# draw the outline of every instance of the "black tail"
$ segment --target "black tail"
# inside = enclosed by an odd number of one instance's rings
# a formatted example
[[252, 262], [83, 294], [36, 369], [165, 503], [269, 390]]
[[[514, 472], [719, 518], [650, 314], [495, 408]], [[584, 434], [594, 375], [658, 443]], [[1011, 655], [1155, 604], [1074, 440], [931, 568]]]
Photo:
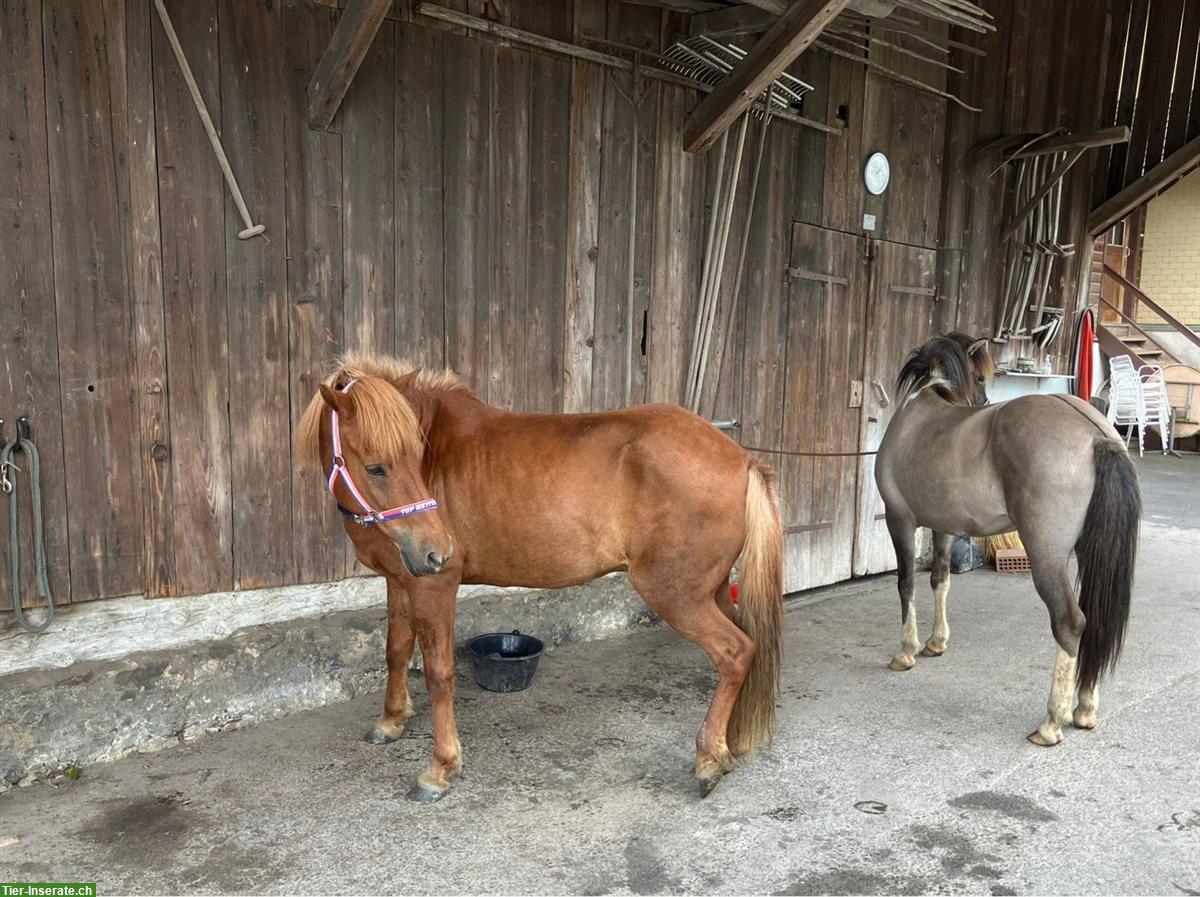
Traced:
[[1128, 619], [1142, 505], [1137, 472], [1124, 446], [1109, 440], [1098, 440], [1094, 448], [1095, 482], [1083, 530], [1076, 545], [1081, 610], [1087, 619], [1078, 654], [1077, 679], [1080, 688], [1090, 688], [1114, 665], [1121, 652]]

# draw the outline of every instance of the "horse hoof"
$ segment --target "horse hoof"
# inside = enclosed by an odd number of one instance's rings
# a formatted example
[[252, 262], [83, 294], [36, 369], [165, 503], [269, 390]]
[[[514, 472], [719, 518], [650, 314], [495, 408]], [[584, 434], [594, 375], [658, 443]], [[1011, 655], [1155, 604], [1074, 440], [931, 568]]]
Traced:
[[903, 658], [896, 656], [888, 664], [889, 669], [896, 671], [906, 671], [912, 668], [915, 663], [915, 659], [911, 658]]
[[1079, 729], [1090, 730], [1095, 728], [1097, 724], [1097, 718], [1094, 711], [1085, 711], [1077, 709], [1074, 714], [1073, 719], [1073, 723], [1074, 727]]
[[394, 729], [376, 725], [371, 732], [367, 734], [366, 739], [369, 743], [380, 745], [388, 744], [397, 741], [404, 730], [402, 728]]
[[719, 771], [714, 771], [697, 777], [697, 782], [699, 790], [699, 794], [702, 799], [708, 796], [716, 787], [724, 775]]
[[1042, 747], [1052, 747], [1061, 743], [1062, 739], [1061, 734], [1050, 736], [1044, 735], [1040, 729], [1026, 737], [1033, 744]]
[[418, 781], [408, 793], [408, 798], [413, 801], [419, 803], [433, 803], [439, 801], [450, 789], [446, 787], [439, 789]]
[[927, 643], [923, 648], [920, 653], [923, 657], [938, 657], [945, 653], [946, 646], [936, 647], [931, 643]]

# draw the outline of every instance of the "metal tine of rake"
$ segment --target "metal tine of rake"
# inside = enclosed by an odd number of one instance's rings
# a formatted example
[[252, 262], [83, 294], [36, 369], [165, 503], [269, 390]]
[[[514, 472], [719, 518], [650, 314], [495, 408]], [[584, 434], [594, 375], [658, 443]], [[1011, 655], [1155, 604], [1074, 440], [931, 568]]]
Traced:
[[[747, 55], [746, 51], [731, 44], [723, 44], [705, 35], [697, 35], [686, 40], [676, 42], [661, 55], [663, 67], [705, 83], [715, 85], [730, 73], [736, 65]], [[774, 88], [770, 93], [770, 101], [773, 106], [786, 109], [799, 102], [813, 87], [792, 75], [783, 72], [774, 82]], [[755, 117], [762, 114], [756, 108]]]

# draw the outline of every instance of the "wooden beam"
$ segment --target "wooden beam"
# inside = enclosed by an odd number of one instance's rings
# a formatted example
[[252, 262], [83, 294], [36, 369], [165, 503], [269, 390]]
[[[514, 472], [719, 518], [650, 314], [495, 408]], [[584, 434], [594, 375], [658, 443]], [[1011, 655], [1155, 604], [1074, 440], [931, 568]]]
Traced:
[[1090, 236], [1095, 237], [1107, 230], [1141, 205], [1154, 197], [1200, 164], [1200, 136], [1186, 144], [1092, 211], [1087, 220], [1087, 228]]
[[[1041, 140], [1015, 152], [1010, 158], [1015, 159], [1051, 154], [1078, 149], [1085, 149], [1128, 142], [1131, 132], [1127, 126], [1116, 126], [1109, 128], [1091, 131], [1061, 134]], [[972, 149], [973, 153], [982, 154], [999, 150], [1003, 152], [1029, 144], [1038, 135], [1031, 133], [1025, 133], [1006, 136], [980, 144]]]
[[[634, 64], [627, 59], [464, 13], [422, 0], [413, 7], [414, 14], [435, 19], [497, 38], [523, 44], [547, 52], [588, 61], [626, 72], [634, 71]], [[642, 76], [704, 93], [711, 93], [715, 87], [672, 72], [648, 66], [643, 66], [638, 70]], [[772, 119], [780, 119], [836, 136], [841, 136], [843, 129], [825, 124], [800, 115], [792, 110], [775, 107], [772, 111]], [[591, 42], [607, 46], [626, 47], [604, 39], [592, 38]]]
[[707, 150], [733, 122], [753, 104], [773, 81], [817, 38], [825, 27], [849, 4], [850, 0], [798, 0], [772, 26], [747, 55], [716, 88], [689, 116], [684, 129], [684, 147], [688, 152], [701, 153]]
[[362, 62], [392, 4], [392, 0], [347, 0], [329, 44], [325, 50], [307, 87], [309, 127], [316, 130], [325, 130], [330, 125]]

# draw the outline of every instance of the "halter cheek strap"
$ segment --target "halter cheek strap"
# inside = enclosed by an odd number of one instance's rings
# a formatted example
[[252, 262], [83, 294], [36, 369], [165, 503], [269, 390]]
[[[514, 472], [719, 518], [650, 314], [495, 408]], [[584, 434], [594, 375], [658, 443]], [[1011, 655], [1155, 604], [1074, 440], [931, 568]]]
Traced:
[[[377, 524], [409, 516], [424, 511], [437, 509], [438, 503], [432, 497], [409, 504], [382, 511], [375, 510], [355, 484], [343, 457], [340, 433], [339, 415], [335, 407], [332, 411], [332, 421], [331, 428], [333, 448], [333, 462], [327, 478], [327, 488], [332, 495], [338, 478], [342, 480], [359, 506], [362, 513], [356, 513], [338, 503], [338, 508], [343, 514], [363, 526]], [[346, 394], [356, 380], [352, 380], [339, 390]]]

